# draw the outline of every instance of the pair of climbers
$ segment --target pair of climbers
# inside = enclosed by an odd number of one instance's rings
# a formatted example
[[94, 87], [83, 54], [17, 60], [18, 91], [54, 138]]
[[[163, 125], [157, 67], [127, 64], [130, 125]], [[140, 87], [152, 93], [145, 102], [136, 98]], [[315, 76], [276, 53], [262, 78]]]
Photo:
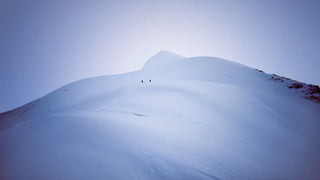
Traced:
[[[142, 83], [145, 81], [141, 80], [141, 84]], [[151, 79], [149, 79], [149, 82], [151, 82]]]

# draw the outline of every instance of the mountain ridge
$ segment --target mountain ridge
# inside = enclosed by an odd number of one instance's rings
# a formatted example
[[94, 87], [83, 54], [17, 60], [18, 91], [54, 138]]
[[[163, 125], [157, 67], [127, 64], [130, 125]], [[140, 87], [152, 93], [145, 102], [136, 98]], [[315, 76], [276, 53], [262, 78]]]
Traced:
[[315, 97], [319, 94], [316, 86], [312, 86], [274, 75], [267, 74], [240, 64], [218, 58], [202, 57], [181, 58], [174, 54], [163, 52], [149, 60], [148, 65], [141, 70], [124, 74], [91, 78], [78, 81], [64, 86], [45, 96], [9, 112], [0, 114], [0, 151], [3, 157], [0, 163], [0, 179], [48, 178], [59, 179], [77, 179], [82, 178], [107, 179], [280, 179], [315, 179], [320, 176], [319, 140], [320, 136], [320, 105], [314, 100], [306, 99], [306, 95]]

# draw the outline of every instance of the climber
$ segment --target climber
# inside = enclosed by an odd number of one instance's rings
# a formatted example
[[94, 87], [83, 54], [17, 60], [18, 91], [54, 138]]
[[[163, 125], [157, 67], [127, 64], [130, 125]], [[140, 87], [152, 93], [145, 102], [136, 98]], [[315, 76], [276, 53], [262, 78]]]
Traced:
[[148, 81], [151, 82], [151, 79]]
[[143, 80], [140, 81], [143, 83]]

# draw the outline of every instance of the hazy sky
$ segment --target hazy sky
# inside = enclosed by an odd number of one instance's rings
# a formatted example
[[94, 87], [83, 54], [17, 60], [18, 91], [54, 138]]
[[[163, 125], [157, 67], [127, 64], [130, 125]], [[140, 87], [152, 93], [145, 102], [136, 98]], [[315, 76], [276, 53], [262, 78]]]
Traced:
[[309, 83], [320, 84], [320, 76], [318, 72], [320, 65], [320, 1], [268, 0], [236, 0], [232, 1], [222, 0], [200, 0], [188, 1], [160, 0], [156, 1], [148, 0], [143, 1], [129, 0], [102, 1], [87, 0], [70, 1], [64, 0], [0, 0], [0, 112], [12, 109], [42, 96], [68, 83], [85, 78], [95, 76], [128, 72], [140, 69], [148, 58], [161, 50], [166, 50], [186, 56], [212, 56], [225, 58], [255, 68], [261, 69], [269, 73], [274, 73]]

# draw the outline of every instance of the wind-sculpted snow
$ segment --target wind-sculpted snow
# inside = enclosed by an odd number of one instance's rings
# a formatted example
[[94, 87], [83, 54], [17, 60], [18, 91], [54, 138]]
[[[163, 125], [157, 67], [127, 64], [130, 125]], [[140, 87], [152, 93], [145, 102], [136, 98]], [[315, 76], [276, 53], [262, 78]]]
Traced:
[[270, 80], [271, 75], [259, 72], [248, 67], [225, 60], [211, 57], [175, 58], [180, 56], [163, 52], [152, 58], [142, 70], [126, 74], [85, 79], [65, 86], [37, 100], [17, 109], [0, 115], [0, 179], [318, 179], [320, 175], [320, 138], [320, 105], [304, 98], [288, 87]]

